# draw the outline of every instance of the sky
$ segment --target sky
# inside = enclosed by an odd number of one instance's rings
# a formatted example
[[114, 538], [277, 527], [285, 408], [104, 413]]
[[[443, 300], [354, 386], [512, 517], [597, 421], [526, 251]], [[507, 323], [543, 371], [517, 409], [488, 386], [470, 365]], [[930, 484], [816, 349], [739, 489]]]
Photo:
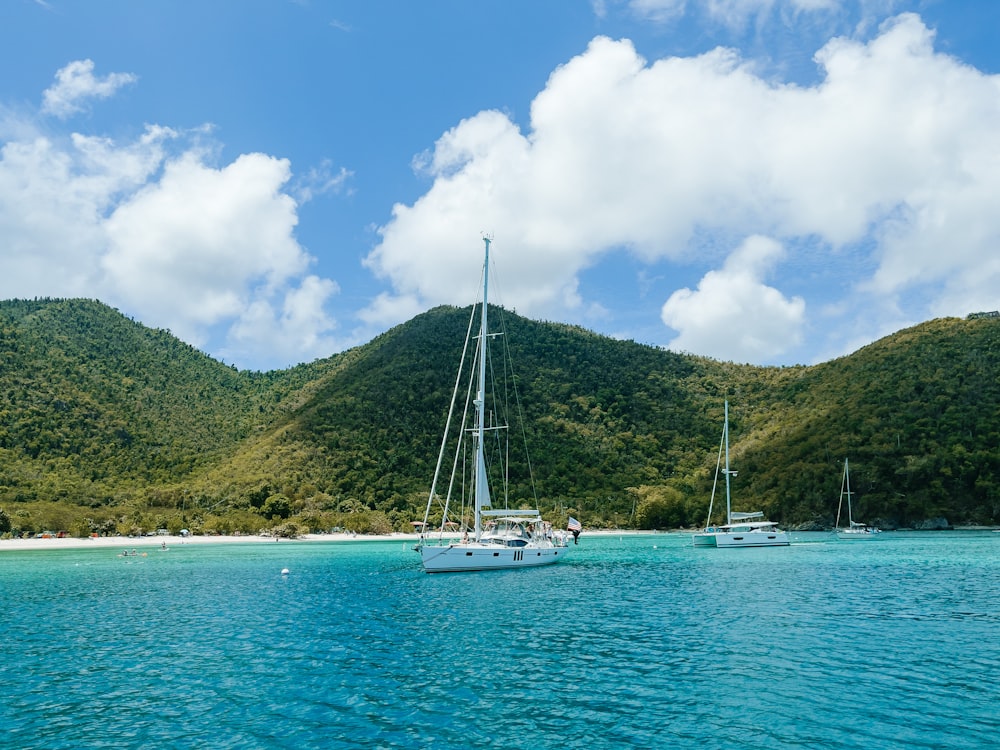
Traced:
[[725, 361], [777, 366], [826, 362], [908, 326], [939, 317], [1000, 309], [1000, 3], [989, 0], [520, 0], [2, 0], [0, 21], [0, 299], [81, 297], [100, 300], [148, 327], [165, 329], [209, 355], [241, 369], [276, 370], [348, 350], [438, 304], [468, 305], [478, 300], [484, 235], [492, 236], [491, 300], [529, 318], [573, 324], [602, 334]]

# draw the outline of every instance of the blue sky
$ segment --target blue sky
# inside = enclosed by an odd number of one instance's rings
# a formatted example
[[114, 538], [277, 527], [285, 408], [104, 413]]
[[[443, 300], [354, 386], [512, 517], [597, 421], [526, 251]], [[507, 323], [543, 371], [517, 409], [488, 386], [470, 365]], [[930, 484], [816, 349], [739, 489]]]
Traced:
[[813, 363], [841, 356], [896, 330], [932, 318], [1000, 308], [1000, 49], [1000, 3], [971, 0], [453, 0], [333, 2], [314, 0], [5, 0], [0, 22], [0, 298], [81, 297], [100, 299], [148, 326], [166, 329], [214, 357], [244, 369], [282, 368], [349, 349], [437, 304], [466, 305], [476, 300], [484, 231], [493, 235], [498, 301], [528, 317], [577, 324], [600, 333], [730, 361], [772, 365]]

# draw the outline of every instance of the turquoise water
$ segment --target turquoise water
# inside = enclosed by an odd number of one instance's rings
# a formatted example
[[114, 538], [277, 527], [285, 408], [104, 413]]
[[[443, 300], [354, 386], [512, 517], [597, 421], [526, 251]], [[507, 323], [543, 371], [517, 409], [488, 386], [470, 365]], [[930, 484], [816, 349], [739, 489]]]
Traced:
[[563, 564], [536, 570], [429, 576], [420, 571], [419, 557], [404, 541], [178, 546], [140, 558], [116, 558], [116, 550], [0, 552], [0, 602], [4, 647], [0, 668], [0, 746], [22, 748], [673, 748], [992, 748], [1000, 745], [1000, 534], [972, 532], [890, 533], [874, 542], [837, 542], [818, 534], [795, 534], [792, 547], [750, 550], [694, 550], [687, 535], [587, 536]]

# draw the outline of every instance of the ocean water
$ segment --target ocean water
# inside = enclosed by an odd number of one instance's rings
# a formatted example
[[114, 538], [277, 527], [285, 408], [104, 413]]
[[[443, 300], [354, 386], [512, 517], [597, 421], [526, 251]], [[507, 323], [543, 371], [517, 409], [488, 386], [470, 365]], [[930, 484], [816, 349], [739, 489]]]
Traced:
[[797, 534], [791, 547], [750, 550], [693, 549], [686, 534], [592, 536], [585, 532], [565, 563], [535, 570], [426, 575], [407, 542], [283, 543], [271, 545], [180, 545], [139, 558], [117, 558], [115, 550], [0, 552], [0, 692], [0, 746], [14, 748], [386, 748], [994, 748], [1000, 746], [1000, 534], [973, 532], [887, 533], [877, 542], [838, 542], [823, 534]]

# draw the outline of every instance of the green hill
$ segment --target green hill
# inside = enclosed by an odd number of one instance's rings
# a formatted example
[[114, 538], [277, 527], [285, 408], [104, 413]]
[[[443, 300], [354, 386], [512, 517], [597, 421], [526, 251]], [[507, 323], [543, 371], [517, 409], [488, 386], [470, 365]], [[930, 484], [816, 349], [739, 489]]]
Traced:
[[[346, 527], [360, 532], [406, 529], [423, 511], [470, 310], [446, 307], [433, 309], [351, 351], [296, 368], [266, 373], [237, 371], [180, 342], [167, 331], [148, 329], [98, 302], [83, 300], [0, 301], [0, 533], [66, 529], [75, 534], [126, 532], [159, 528], [249, 532], [282, 524], [288, 529]], [[1000, 523], [1000, 491], [996, 483], [1000, 446], [1000, 320], [940, 319], [907, 329], [841, 359], [811, 367], [769, 368], [723, 363], [602, 337], [576, 327], [533, 321], [499, 310], [513, 351], [540, 507], [558, 520], [571, 513], [591, 526], [677, 527], [704, 523], [722, 423], [722, 401], [729, 399], [736, 508], [761, 509], [784, 524], [830, 526], [836, 509], [843, 458], [850, 457], [857, 515], [887, 527], [915, 525], [940, 517], [955, 525]]]

